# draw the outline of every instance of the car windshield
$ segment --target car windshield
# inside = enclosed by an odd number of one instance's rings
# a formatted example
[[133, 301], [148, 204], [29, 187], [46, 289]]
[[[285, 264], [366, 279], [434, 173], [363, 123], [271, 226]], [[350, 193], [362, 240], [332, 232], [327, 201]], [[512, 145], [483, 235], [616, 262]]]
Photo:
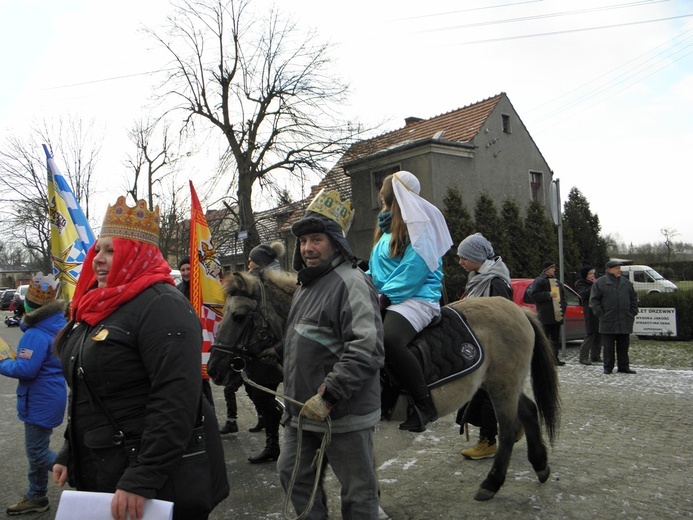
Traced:
[[652, 269], [646, 270], [646, 272], [653, 280], [661, 280], [665, 279], [663, 276], [656, 271]]

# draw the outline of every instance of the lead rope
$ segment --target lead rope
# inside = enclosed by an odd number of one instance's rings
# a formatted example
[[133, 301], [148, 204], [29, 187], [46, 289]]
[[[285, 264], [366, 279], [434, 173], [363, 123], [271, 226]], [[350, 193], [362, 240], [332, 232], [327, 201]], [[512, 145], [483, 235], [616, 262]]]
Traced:
[[[292, 496], [296, 478], [300, 464], [301, 456], [303, 425], [303, 416], [299, 414], [298, 420], [297, 449], [297, 453], [293, 470], [289, 485], [286, 494], [283, 513], [286, 520], [304, 520], [310, 513], [314, 504], [323, 468], [323, 462], [326, 450], [331, 440], [331, 420], [329, 416], [326, 417], [326, 430], [319, 447], [310, 466], [315, 469], [316, 473], [314, 482], [309, 501], [304, 511], [295, 517], [290, 516], [290, 497]], [[260, 385], [248, 378], [245, 370], [240, 370], [241, 376], [244, 382], [255, 388], [286, 400], [303, 407], [305, 403], [300, 402], [281, 393]]]

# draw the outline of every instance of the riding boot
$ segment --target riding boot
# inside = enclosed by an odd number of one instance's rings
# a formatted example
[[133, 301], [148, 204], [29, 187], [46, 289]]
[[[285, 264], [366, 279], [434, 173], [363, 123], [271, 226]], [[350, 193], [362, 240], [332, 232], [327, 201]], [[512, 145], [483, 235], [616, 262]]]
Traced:
[[279, 440], [278, 434], [266, 433], [266, 444], [264, 449], [259, 455], [248, 457], [248, 462], [255, 464], [266, 462], [275, 461], [278, 459], [280, 453]]
[[414, 400], [414, 403], [411, 407], [407, 418], [405, 422], [399, 425], [399, 429], [415, 432], [422, 432], [426, 430], [426, 425], [438, 419], [438, 414], [432, 399], [430, 395], [427, 395], [424, 399]]
[[276, 461], [280, 453], [278, 429], [279, 431], [279, 423], [281, 416], [280, 412], [275, 408], [273, 402], [271, 408], [263, 407], [262, 414], [266, 432], [266, 445], [262, 452], [258, 455], [249, 457], [248, 461], [254, 464], [272, 461]]

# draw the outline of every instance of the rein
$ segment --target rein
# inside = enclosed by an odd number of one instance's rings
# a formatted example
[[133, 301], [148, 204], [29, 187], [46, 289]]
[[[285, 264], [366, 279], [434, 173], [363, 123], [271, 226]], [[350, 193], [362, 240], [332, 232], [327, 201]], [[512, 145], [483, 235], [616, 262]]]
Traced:
[[[315, 469], [316, 473], [314, 482], [309, 501], [304, 511], [295, 517], [290, 517], [290, 498], [292, 495], [296, 477], [300, 466], [304, 417], [299, 413], [298, 419], [297, 438], [297, 453], [291, 479], [287, 489], [284, 505], [284, 518], [288, 520], [302, 520], [307, 518], [314, 504], [323, 468], [323, 463], [326, 450], [331, 441], [331, 420], [329, 416], [326, 417], [326, 430], [321, 442], [320, 446], [317, 450], [311, 465]], [[255, 388], [303, 407], [305, 404], [286, 395], [258, 384], [250, 379], [243, 368], [240, 372], [242, 378], [245, 383]]]

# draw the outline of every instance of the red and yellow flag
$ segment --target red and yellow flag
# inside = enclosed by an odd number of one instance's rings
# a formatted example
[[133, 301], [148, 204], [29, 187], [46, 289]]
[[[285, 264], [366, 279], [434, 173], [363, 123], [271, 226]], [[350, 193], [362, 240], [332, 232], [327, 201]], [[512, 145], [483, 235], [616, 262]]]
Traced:
[[202, 357], [202, 375], [204, 379], [208, 379], [207, 370], [210, 348], [215, 338], [221, 320], [225, 298], [221, 279], [222, 269], [217, 253], [211, 238], [211, 234], [203, 211], [192, 182], [190, 180], [191, 198], [190, 247], [191, 268], [190, 285], [190, 300], [201, 321], [203, 332]]

